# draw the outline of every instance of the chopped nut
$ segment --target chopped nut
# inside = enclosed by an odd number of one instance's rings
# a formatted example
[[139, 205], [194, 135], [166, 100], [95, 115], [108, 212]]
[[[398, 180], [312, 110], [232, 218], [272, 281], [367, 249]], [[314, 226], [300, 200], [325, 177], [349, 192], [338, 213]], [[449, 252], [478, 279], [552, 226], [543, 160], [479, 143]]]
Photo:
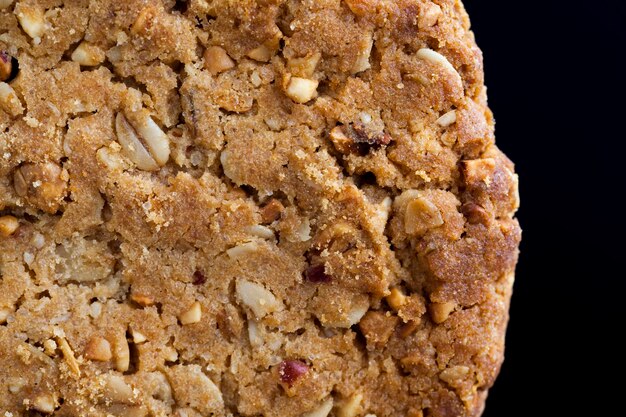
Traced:
[[370, 68], [371, 66], [369, 58], [370, 58], [371, 52], [373, 45], [373, 37], [371, 33], [367, 33], [364, 37], [359, 44], [359, 52], [356, 60], [352, 67], [352, 74], [356, 74], [364, 71]]
[[[0, 81], [4, 81], [8, 80], [11, 76], [13, 71], [13, 62], [12, 57], [5, 52], [0, 50]], [[1, 9], [1, 4], [0, 7]]]
[[325, 272], [325, 264], [320, 264], [318, 265], [312, 265], [308, 267], [305, 271], [304, 275], [306, 280], [313, 283], [327, 283], [332, 281], [332, 277]]
[[36, 397], [32, 402], [32, 409], [44, 413], [49, 414], [54, 412], [57, 404], [57, 401], [54, 395], [50, 394], [41, 394]]
[[438, 324], [445, 322], [453, 311], [454, 311], [456, 307], [456, 303], [452, 302], [447, 302], [443, 303], [431, 303], [429, 307], [431, 316], [434, 322]]
[[344, 154], [357, 154], [363, 156], [367, 154], [372, 149], [376, 149], [390, 144], [392, 140], [391, 136], [383, 132], [375, 132], [368, 130], [362, 122], [356, 122], [345, 126], [338, 126], [332, 129], [329, 136], [335, 147], [338, 151]]
[[17, 218], [10, 215], [0, 216], [0, 236], [8, 237], [15, 233], [19, 227], [19, 222]]
[[355, 417], [360, 413], [361, 403], [363, 399], [363, 395], [359, 392], [356, 393], [351, 395], [350, 397], [338, 404], [337, 413], [337, 417]]
[[404, 339], [412, 334], [418, 329], [420, 324], [421, 324], [421, 319], [417, 319], [419, 320], [409, 320], [409, 321], [405, 323], [401, 323], [398, 329], [398, 333], [400, 337]]
[[149, 6], [142, 9], [135, 20], [131, 28], [131, 34], [136, 35], [143, 32], [149, 30], [152, 25], [158, 10], [153, 6]]
[[279, 219], [281, 215], [285, 208], [279, 200], [275, 199], [271, 199], [269, 202], [262, 207], [260, 212], [263, 225], [264, 224], [268, 224], [273, 222]]
[[186, 404], [195, 409], [203, 415], [211, 415], [223, 409], [224, 404], [221, 392], [214, 382], [203, 373], [200, 366], [196, 365], [177, 365], [168, 370], [169, 380], [174, 392], [174, 398], [178, 404]]
[[236, 282], [236, 291], [239, 298], [243, 304], [250, 308], [257, 318], [262, 318], [266, 315], [282, 309], [283, 305], [273, 294], [262, 285], [241, 279]]
[[468, 160], [460, 162], [465, 181], [468, 185], [477, 185], [482, 183], [489, 185], [491, 178], [496, 166], [495, 158], [486, 158], [484, 159]]
[[406, 297], [402, 291], [398, 287], [394, 287], [390, 290], [390, 294], [385, 298], [390, 307], [395, 311], [398, 311], [406, 302]]
[[330, 413], [333, 407], [333, 399], [334, 398], [330, 397], [323, 402], [323, 403], [313, 410], [309, 412], [303, 414], [302, 417], [327, 417]]
[[420, 59], [424, 60], [432, 64], [444, 66], [443, 67], [447, 70], [452, 73], [456, 74], [460, 82], [460, 76], [452, 64], [448, 60], [448, 59], [439, 53], [427, 48], [423, 48], [418, 50], [415, 56]]
[[6, 323], [9, 316], [12, 312], [13, 310], [7, 307], [0, 307], [0, 325]]
[[439, 18], [442, 12], [441, 7], [433, 2], [425, 2], [424, 8], [421, 12], [418, 19], [418, 25], [420, 28], [431, 27], [437, 24]]
[[46, 29], [46, 24], [44, 16], [44, 10], [35, 4], [29, 4], [24, 2], [20, 2], [16, 4], [14, 12], [15, 13], [22, 28], [33, 40], [40, 39]]
[[241, 244], [227, 250], [226, 253], [231, 259], [235, 259], [239, 257], [244, 257], [251, 254], [256, 252], [258, 249], [258, 244], [255, 242], [247, 242], [242, 244]]
[[306, 375], [309, 369], [307, 364], [299, 360], [286, 360], [281, 362], [278, 369], [278, 373], [281, 381], [283, 383], [290, 387], [292, 386], [305, 375]]
[[126, 339], [125, 331], [123, 332], [119, 332], [115, 334], [111, 337], [114, 362], [116, 370], [120, 372], [125, 372], [129, 370], [130, 364], [130, 351], [127, 339]]
[[470, 224], [487, 224], [489, 217], [489, 213], [483, 208], [479, 205], [472, 202], [467, 202], [461, 207], [461, 211], [466, 218]]
[[252, 225], [254, 226], [250, 226], [247, 230], [249, 234], [259, 237], [263, 239], [271, 239], [275, 237], [274, 232], [270, 228], [260, 225]]
[[263, 340], [261, 334], [258, 323], [254, 320], [250, 319], [248, 322], [248, 335], [250, 343], [253, 347], [258, 347], [263, 344]]
[[398, 316], [390, 315], [380, 311], [370, 311], [359, 321], [359, 327], [366, 339], [368, 347], [381, 348], [385, 345], [393, 333], [399, 320]]
[[125, 116], [122, 112], [118, 113], [116, 117], [116, 134], [123, 151], [129, 159], [135, 163], [139, 169], [150, 171], [158, 169], [161, 166], [165, 165], [169, 158], [170, 152], [170, 146], [168, 137], [154, 121], [150, 116], [146, 109], [135, 112], [129, 113]]
[[57, 343], [60, 349], [63, 354], [64, 359], [70, 369], [75, 375], [80, 376], [80, 370], [79, 365], [74, 355], [74, 353], [67, 341], [64, 337], [57, 337]]
[[297, 77], [290, 77], [286, 85], [285, 91], [287, 96], [297, 103], [304, 104], [317, 96], [317, 89], [319, 82], [315, 80]]
[[455, 123], [457, 118], [455, 109], [446, 113], [439, 118], [436, 122], [438, 125], [445, 128]]
[[194, 324], [200, 322], [202, 316], [202, 312], [200, 303], [196, 300], [188, 310], [179, 315], [179, 319], [182, 325]]
[[368, 311], [370, 306], [368, 300], [360, 300], [354, 302], [354, 304], [350, 306], [350, 310], [346, 312], [344, 316], [339, 319], [329, 320], [323, 317], [321, 317], [322, 324], [326, 327], [351, 328], [354, 325], [358, 324], [363, 317]]
[[107, 147], [102, 147], [96, 151], [96, 156], [99, 162], [103, 164], [107, 168], [112, 171], [121, 170], [124, 166], [121, 156], [117, 152], [112, 152], [111, 148]]
[[453, 385], [463, 379], [469, 374], [470, 368], [466, 366], [454, 366], [443, 370], [440, 374], [440, 379], [451, 385]]
[[104, 338], [97, 336], [90, 338], [85, 348], [85, 356], [87, 359], [99, 361], [109, 361], [112, 357], [111, 346], [109, 342]]
[[122, 376], [111, 374], [107, 374], [103, 376], [104, 382], [104, 390], [105, 398], [114, 403], [132, 403], [133, 399], [133, 390], [130, 385], [128, 385]]
[[52, 339], [47, 339], [43, 344], [45, 354], [53, 358], [56, 354], [56, 350], [58, 347], [57, 343]]
[[135, 329], [131, 327], [130, 329], [131, 337], [132, 335], [132, 340], [134, 344], [139, 344], [143, 343], [147, 341], [147, 337], [146, 336]]
[[147, 295], [135, 293], [130, 296], [131, 300], [143, 307], [145, 307], [153, 305], [155, 301], [153, 298]]
[[39, 164], [28, 163], [23, 165], [15, 171], [14, 178], [14, 188], [18, 196], [26, 198], [30, 203], [51, 214], [56, 213], [66, 194], [67, 190], [66, 172], [63, 171], [59, 165], [51, 162]]
[[204, 66], [211, 74], [216, 75], [222, 72], [226, 71], [235, 67], [235, 63], [223, 48], [218, 46], [211, 46], [205, 50], [204, 55]]
[[429, 200], [424, 197], [418, 197], [408, 203], [405, 212], [405, 232], [410, 235], [421, 235], [425, 233], [429, 230], [440, 226], [444, 223], [442, 215], [438, 207]]
[[104, 61], [105, 57], [105, 53], [98, 47], [87, 42], [83, 41], [74, 51], [71, 56], [72, 61], [76, 62], [82, 66], [96, 66], [100, 64]]
[[307, 55], [306, 57], [298, 58], [293, 58], [288, 61], [288, 68], [290, 73], [295, 76], [304, 78], [308, 79], [312, 77], [319, 62], [321, 58], [321, 53], [317, 52], [316, 53]]
[[267, 62], [271, 59], [272, 55], [272, 50], [268, 46], [264, 45], [260, 45], [260, 46], [248, 52], [247, 56], [257, 61], [262, 62]]
[[6, 112], [13, 117], [23, 114], [24, 108], [16, 93], [12, 87], [8, 84], [4, 82], [0, 82], [0, 108]]

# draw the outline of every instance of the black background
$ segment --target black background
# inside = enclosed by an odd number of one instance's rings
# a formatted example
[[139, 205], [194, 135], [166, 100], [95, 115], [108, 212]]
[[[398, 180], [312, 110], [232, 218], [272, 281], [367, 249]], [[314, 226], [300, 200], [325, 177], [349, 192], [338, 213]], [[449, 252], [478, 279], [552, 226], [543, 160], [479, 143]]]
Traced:
[[626, 1], [556, 1], [464, 0], [479, 46], [483, 49], [490, 107], [495, 112], [497, 144], [515, 162], [520, 179], [522, 205], [518, 215], [524, 232], [507, 337], [506, 359], [499, 378], [490, 393], [484, 417], [533, 416], [587, 416], [609, 411], [613, 415], [626, 415], [626, 373], [623, 365], [626, 348], [620, 341], [626, 334], [624, 319], [626, 269], [622, 260], [626, 259], [624, 187], [624, 155], [626, 108], [626, 67], [622, 63], [626, 50]]

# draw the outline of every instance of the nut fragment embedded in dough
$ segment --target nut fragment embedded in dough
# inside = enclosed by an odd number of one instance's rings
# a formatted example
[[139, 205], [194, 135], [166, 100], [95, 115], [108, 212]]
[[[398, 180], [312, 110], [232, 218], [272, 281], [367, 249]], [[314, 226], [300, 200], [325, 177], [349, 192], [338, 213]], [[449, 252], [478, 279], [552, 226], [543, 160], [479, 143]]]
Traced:
[[190, 308], [179, 315], [179, 320], [182, 325], [194, 324], [200, 322], [202, 315], [201, 304], [197, 301], [192, 304]]
[[130, 350], [126, 336], [125, 331], [123, 332], [118, 332], [111, 336], [112, 342], [112, 350], [115, 367], [116, 370], [120, 372], [125, 372], [129, 370], [130, 364]]
[[226, 71], [235, 67], [235, 63], [225, 50], [221, 47], [217, 46], [211, 46], [205, 50], [203, 55], [204, 59], [204, 66], [211, 74], [216, 75], [222, 72]]
[[33, 409], [42, 413], [49, 414], [53, 413], [56, 409], [57, 401], [54, 395], [50, 394], [41, 394], [36, 396], [32, 402], [32, 409]]
[[24, 113], [24, 108], [14, 89], [8, 84], [4, 82], [0, 82], [0, 109], [3, 110], [13, 117], [17, 116]]
[[440, 324], [446, 321], [450, 315], [455, 309], [457, 305], [455, 302], [446, 302], [442, 303], [432, 303], [428, 306], [433, 320], [436, 324]]
[[21, 1], [16, 4], [14, 12], [22, 28], [32, 39], [36, 40], [41, 38], [45, 32], [47, 28], [43, 9], [37, 5], [28, 3]]
[[105, 57], [104, 50], [103, 52], [100, 48], [85, 41], [83, 41], [73, 52], [71, 56], [72, 61], [76, 62], [82, 66], [96, 66], [100, 64], [104, 61]]
[[455, 109], [446, 113], [439, 118], [436, 122], [438, 125], [445, 128], [455, 123], [457, 118]]
[[90, 339], [87, 344], [85, 348], [85, 358], [92, 360], [99, 361], [109, 361], [112, 357], [111, 346], [108, 340], [102, 337], [96, 336]]
[[28, 163], [23, 165], [15, 171], [13, 179], [13, 184], [17, 195], [25, 198], [29, 202], [44, 211], [51, 214], [55, 213], [60, 206], [67, 192], [67, 182], [66, 177], [67, 173], [58, 165], [52, 162], [44, 163]]
[[441, 212], [437, 206], [425, 197], [418, 197], [408, 203], [405, 212], [405, 230], [408, 235], [421, 235], [429, 230], [441, 226], [444, 222]]
[[69, 368], [75, 375], [80, 376], [81, 372], [80, 373], [80, 368], [73, 351], [66, 339], [63, 337], [57, 337], [57, 343], [60, 349], [63, 354], [63, 357]]
[[402, 290], [397, 287], [394, 287], [390, 289], [390, 294], [386, 297], [386, 301], [393, 310], [398, 311], [402, 306], [406, 304], [406, 299], [407, 299], [406, 295], [402, 291]]
[[237, 281], [236, 288], [236, 292], [239, 298], [244, 305], [251, 309], [254, 314], [257, 318], [262, 318], [269, 314], [282, 309], [283, 305], [270, 291], [260, 284], [241, 279]]
[[115, 374], [107, 374], [102, 377], [103, 381], [104, 394], [104, 398], [114, 403], [120, 403], [125, 404], [132, 403], [134, 395], [132, 387], [128, 384], [122, 376]]
[[317, 88], [319, 84], [318, 80], [314, 80], [297, 77], [290, 77], [286, 89], [286, 95], [290, 98], [297, 103], [303, 104], [308, 102], [317, 96]]
[[126, 156], [140, 169], [148, 171], [153, 171], [164, 165], [168, 161], [170, 153], [170, 147], [169, 138], [154, 121], [146, 109], [135, 112], [129, 113], [128, 117], [121, 112], [117, 114], [115, 122], [117, 138]]
[[448, 59], [439, 53], [433, 50], [426, 48], [421, 48], [415, 55], [417, 58], [422, 59], [433, 64], [441, 65], [449, 71], [458, 75], [458, 73], [452, 64], [448, 60]]
[[8, 237], [15, 233], [19, 227], [19, 222], [17, 218], [10, 215], [0, 216], [0, 236]]
[[365, 71], [371, 67], [370, 58], [371, 52], [373, 45], [373, 39], [372, 34], [366, 33], [363, 37], [359, 44], [359, 48], [357, 58], [352, 68], [351, 73], [356, 74]]
[[337, 406], [337, 417], [356, 417], [360, 413], [361, 405], [363, 398], [363, 394], [359, 392], [356, 392], [346, 399], [340, 402]]

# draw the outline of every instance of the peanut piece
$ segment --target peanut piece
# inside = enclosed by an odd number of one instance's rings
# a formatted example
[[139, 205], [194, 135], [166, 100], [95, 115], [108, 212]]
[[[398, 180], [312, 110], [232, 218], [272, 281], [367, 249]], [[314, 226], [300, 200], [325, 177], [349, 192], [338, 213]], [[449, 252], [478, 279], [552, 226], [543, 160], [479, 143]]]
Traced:
[[227, 250], [226, 253], [231, 259], [235, 259], [240, 257], [244, 257], [254, 253], [258, 250], [258, 244], [255, 242], [248, 242], [241, 244]]
[[112, 357], [111, 346], [109, 342], [105, 339], [101, 337], [96, 336], [91, 338], [87, 344], [85, 350], [85, 356], [87, 359], [99, 361], [109, 361]]
[[46, 24], [43, 9], [36, 5], [19, 2], [15, 7], [14, 13], [15, 13], [22, 29], [37, 43], [46, 30]]
[[317, 96], [317, 89], [319, 82], [315, 80], [297, 77], [290, 77], [285, 90], [287, 96], [297, 103], [304, 104]]
[[436, 324], [440, 324], [446, 321], [450, 315], [456, 307], [456, 302], [446, 302], [444, 303], [432, 303], [429, 307], [432, 319]]
[[440, 126], [445, 128], [455, 123], [457, 118], [456, 112], [457, 111], [453, 110], [446, 113], [439, 118], [437, 119], [436, 123]]
[[19, 115], [24, 113], [24, 108], [16, 93], [12, 87], [8, 84], [4, 82], [0, 82], [0, 108], [9, 114], [10, 116], [15, 117]]
[[386, 296], [386, 300], [389, 305], [394, 311], [398, 311], [406, 302], [406, 297], [402, 291], [397, 287], [393, 287], [390, 291], [390, 295]]
[[260, 284], [241, 279], [236, 282], [236, 292], [241, 302], [252, 310], [252, 311], [257, 318], [262, 318], [266, 315], [282, 309], [283, 305], [270, 291]]
[[82, 66], [96, 66], [100, 64], [104, 61], [105, 57], [105, 53], [100, 48], [85, 41], [83, 41], [74, 51], [71, 56], [72, 61], [76, 62]]
[[218, 46], [211, 46], [205, 50], [204, 55], [204, 66], [211, 74], [216, 75], [222, 72], [226, 71], [235, 67], [235, 63], [223, 48]]
[[177, 403], [191, 406], [204, 415], [210, 415], [222, 409], [224, 404], [221, 392], [215, 383], [203, 373], [200, 366], [196, 365], [177, 365], [169, 369], [168, 377], [174, 392], [174, 397]]
[[125, 372], [129, 370], [130, 364], [130, 351], [127, 339], [126, 340], [125, 332], [119, 332], [112, 337], [113, 358], [114, 358], [115, 369], [120, 372]]
[[300, 58], [293, 58], [288, 61], [288, 68], [290, 73], [297, 77], [310, 78], [312, 77], [319, 62], [321, 58], [321, 53], [317, 52], [316, 53], [307, 55], [307, 56]]
[[429, 200], [423, 197], [418, 197], [407, 204], [405, 215], [405, 232], [410, 235], [421, 235], [425, 233], [429, 230], [440, 226], [444, 223], [442, 215], [438, 207]]
[[340, 403], [337, 410], [337, 417], [356, 417], [359, 413], [363, 396], [361, 393], [357, 392], [358, 393], [353, 394], [347, 399]]
[[197, 301], [192, 304], [190, 308], [181, 314], [178, 317], [182, 325], [194, 324], [200, 322], [202, 315], [201, 307], [200, 303]]
[[54, 412], [57, 404], [57, 401], [54, 395], [50, 394], [41, 394], [36, 397], [32, 402], [32, 409], [46, 414], [50, 414]]
[[0, 217], [0, 236], [8, 237], [15, 233], [19, 227], [19, 221], [15, 216], [7, 215]]
[[133, 399], [133, 391], [130, 385], [128, 385], [122, 376], [111, 374], [103, 375], [104, 383], [104, 390], [105, 398], [115, 403], [131, 403]]
[[373, 46], [373, 37], [371, 33], [367, 33], [364, 37], [359, 44], [359, 52], [356, 60], [352, 67], [352, 74], [356, 74], [365, 71], [371, 67], [370, 60], [371, 51]]
[[14, 172], [14, 188], [18, 196], [25, 198], [32, 204], [45, 211], [52, 214], [56, 212], [60, 206], [67, 190], [67, 172], [63, 171], [59, 165], [51, 162], [38, 164], [28, 163], [23, 165]]
[[126, 116], [121, 112], [116, 115], [116, 134], [123, 151], [128, 158], [137, 165], [137, 168], [148, 171], [153, 171], [166, 164], [170, 155], [170, 147], [169, 138], [153, 120], [146, 109], [130, 113]]
[[451, 385], [453, 385], [466, 377], [470, 373], [470, 368], [466, 366], [454, 366], [443, 370], [440, 374], [440, 379]]
[[448, 60], [448, 59], [439, 53], [430, 49], [426, 48], [422, 48], [414, 55], [418, 58], [424, 60], [432, 64], [440, 65], [450, 72], [455, 74], [462, 83], [460, 76], [452, 64]]
[[496, 166], [496, 161], [492, 158], [484, 158], [486, 159], [467, 160], [461, 162], [462, 171], [464, 175], [465, 182], [471, 185], [475, 185], [482, 183], [489, 185], [491, 178]]

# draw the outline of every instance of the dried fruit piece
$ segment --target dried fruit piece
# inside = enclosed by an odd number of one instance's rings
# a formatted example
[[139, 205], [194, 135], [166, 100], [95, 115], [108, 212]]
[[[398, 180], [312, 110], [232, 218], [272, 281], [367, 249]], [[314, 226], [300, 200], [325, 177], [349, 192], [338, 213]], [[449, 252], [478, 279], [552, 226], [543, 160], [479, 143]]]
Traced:
[[285, 384], [290, 387], [294, 385], [297, 381], [307, 374], [309, 368], [307, 364], [299, 360], [285, 360], [280, 363], [279, 367], [278, 372], [281, 382]]
[[85, 348], [85, 356], [87, 359], [99, 361], [109, 361], [112, 357], [111, 346], [108, 340], [102, 337], [94, 336], [88, 342]]
[[203, 285], [207, 280], [206, 276], [199, 270], [196, 270], [193, 275], [193, 282], [192, 280], [193, 285]]
[[429, 306], [430, 313], [433, 320], [436, 324], [440, 324], [446, 321], [450, 315], [455, 309], [457, 305], [455, 302], [446, 302], [442, 303], [431, 303]]
[[14, 188], [18, 196], [26, 198], [28, 202], [49, 213], [54, 213], [58, 210], [67, 191], [67, 173], [63, 171], [59, 165], [51, 162], [38, 164], [28, 163], [23, 165], [17, 169], [14, 175]]
[[282, 303], [268, 290], [260, 284], [241, 279], [236, 282], [236, 293], [243, 304], [250, 308], [257, 318], [262, 318], [268, 314], [282, 309], [283, 307]]
[[262, 207], [260, 212], [263, 225], [264, 224], [268, 224], [274, 222], [280, 218], [282, 213], [285, 209], [283, 205], [279, 200], [275, 199], [271, 199]]
[[311, 100], [317, 96], [317, 88], [320, 83], [316, 80], [290, 76], [288, 81], [286, 83], [285, 92], [287, 96], [297, 103], [304, 104]]
[[16, 4], [14, 12], [23, 30], [35, 41], [40, 40], [41, 36], [45, 33], [47, 26], [45, 20], [43, 9], [37, 5], [23, 2], [20, 2]]
[[7, 81], [11, 77], [13, 70], [13, 62], [12, 57], [5, 52], [0, 50], [0, 81]]
[[130, 112], [127, 116], [121, 112], [116, 115], [116, 134], [123, 151], [128, 158], [136, 164], [139, 169], [150, 171], [155, 170], [167, 163], [170, 153], [170, 147], [169, 138], [153, 120], [146, 109], [134, 112]]
[[461, 207], [461, 211], [466, 218], [470, 224], [487, 224], [489, 220], [489, 213], [483, 208], [479, 205], [472, 202], [467, 202]]
[[322, 264], [318, 265], [313, 265], [308, 267], [305, 271], [305, 279], [310, 282], [317, 283], [327, 283], [332, 281], [332, 277], [325, 272], [325, 265]]
[[335, 147], [338, 151], [344, 154], [357, 154], [363, 156], [370, 152], [371, 149], [377, 149], [383, 146], [389, 145], [392, 141], [391, 136], [383, 132], [374, 132], [369, 129], [361, 122], [357, 122], [342, 126], [338, 126], [332, 129], [329, 136]]
[[96, 66], [102, 63], [105, 58], [105, 54], [103, 50], [98, 47], [87, 42], [83, 41], [73, 52], [71, 56], [72, 61], [76, 62], [82, 66]]
[[184, 325], [192, 324], [200, 322], [202, 315], [201, 304], [197, 301], [192, 304], [190, 308], [179, 315], [179, 320], [183, 326]]
[[10, 215], [0, 216], [0, 236], [8, 237], [15, 233], [19, 227], [19, 222], [17, 218]]
[[222, 72], [226, 71], [235, 67], [235, 63], [230, 57], [226, 51], [222, 47], [216, 46], [211, 46], [205, 50], [203, 55], [204, 59], [204, 66], [211, 74], [216, 75]]

